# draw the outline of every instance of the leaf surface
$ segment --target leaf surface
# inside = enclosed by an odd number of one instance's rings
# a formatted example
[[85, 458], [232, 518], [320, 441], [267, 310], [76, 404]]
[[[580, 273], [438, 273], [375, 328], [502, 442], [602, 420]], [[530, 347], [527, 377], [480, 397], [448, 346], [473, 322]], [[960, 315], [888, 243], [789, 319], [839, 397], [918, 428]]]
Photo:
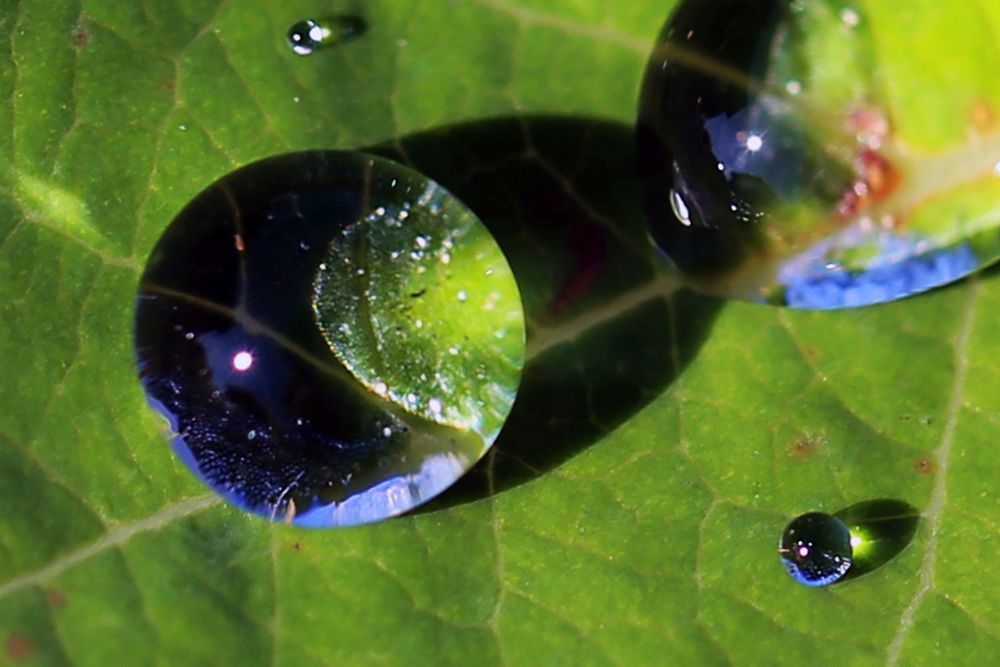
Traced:
[[[989, 560], [1000, 548], [997, 459], [989, 443], [999, 435], [1000, 283], [993, 272], [924, 296], [869, 309], [820, 314], [714, 301], [678, 292], [646, 241], [632, 169], [632, 122], [644, 61], [672, 3], [607, 3], [590, 0], [377, 1], [362, 4], [368, 31], [361, 38], [301, 59], [284, 45], [284, 30], [302, 17], [350, 12], [353, 3], [260, 0], [139, 2], [19, 0], [0, 9], [0, 278], [0, 499], [0, 665], [566, 664], [806, 664], [821, 655], [829, 665], [990, 664], [1000, 653], [1000, 610]], [[309, 531], [271, 524], [217, 502], [173, 456], [135, 378], [130, 325], [139, 272], [158, 235], [186, 202], [217, 177], [264, 155], [316, 147], [370, 148], [408, 162], [452, 191], [487, 223], [510, 259], [528, 314], [528, 361], [519, 399], [493, 452], [474, 473], [425, 512], [356, 530]], [[806, 510], [832, 511], [876, 497], [904, 500], [923, 512], [915, 540], [898, 558], [865, 577], [817, 592], [785, 576], [774, 548], [787, 521]], [[894, 63], [915, 53], [905, 20], [878, 23], [880, 56]], [[997, 10], [985, 0], [965, 3], [956, 15], [982, 9], [975, 37], [996, 51]], [[925, 151], [969, 140], [950, 126], [928, 137]], [[933, 40], [918, 55], [936, 66], [949, 58]], [[988, 77], [954, 82], [955, 91], [997, 84]], [[995, 128], [974, 135], [995, 147]], [[909, 108], [911, 90], [892, 98]]]

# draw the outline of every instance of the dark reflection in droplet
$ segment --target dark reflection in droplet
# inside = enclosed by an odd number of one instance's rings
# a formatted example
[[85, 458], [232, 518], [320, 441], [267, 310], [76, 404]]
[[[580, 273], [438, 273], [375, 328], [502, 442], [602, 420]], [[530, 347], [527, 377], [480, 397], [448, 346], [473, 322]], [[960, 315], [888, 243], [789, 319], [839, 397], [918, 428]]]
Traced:
[[852, 548], [851, 535], [846, 524], [835, 516], [819, 512], [812, 512], [797, 517], [786, 528], [781, 539], [779, 550], [782, 561], [790, 575], [797, 581], [807, 586], [816, 587], [826, 586], [842, 578], [852, 566]]
[[388, 400], [361, 382], [336, 358], [317, 324], [313, 306], [316, 275], [346, 228], [376, 215], [367, 225], [407, 225], [390, 213], [407, 204], [408, 220], [431, 216], [446, 230], [455, 218], [471, 216], [460, 202], [419, 173], [388, 160], [353, 152], [315, 151], [273, 157], [238, 169], [204, 190], [171, 223], [153, 249], [140, 282], [135, 321], [135, 345], [140, 377], [151, 405], [168, 420], [176, 452], [213, 490], [237, 505], [267, 517], [312, 526], [353, 525], [395, 516], [433, 497], [464, 474], [492, 443], [478, 434], [429, 420]]
[[852, 568], [841, 581], [845, 582], [867, 574], [881, 567], [901, 553], [912, 541], [919, 522], [919, 513], [916, 508], [902, 501], [890, 499], [879, 499], [858, 503], [835, 513], [836, 517], [845, 523], [850, 531], [854, 558]]
[[368, 27], [361, 17], [350, 15], [339, 15], [322, 19], [304, 19], [292, 25], [289, 29], [287, 35], [287, 42], [295, 54], [302, 56], [310, 55], [320, 48], [339, 44], [362, 35]]

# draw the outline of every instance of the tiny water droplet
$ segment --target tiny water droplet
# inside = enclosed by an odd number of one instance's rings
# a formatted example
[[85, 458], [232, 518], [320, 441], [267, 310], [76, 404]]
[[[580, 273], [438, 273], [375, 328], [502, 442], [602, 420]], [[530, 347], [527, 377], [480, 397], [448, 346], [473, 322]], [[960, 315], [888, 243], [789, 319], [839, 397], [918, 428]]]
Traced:
[[779, 547], [780, 556], [787, 571], [798, 582], [811, 587], [819, 587], [831, 584], [843, 577], [852, 566], [853, 549], [850, 530], [842, 520], [834, 516], [819, 512], [811, 512], [800, 516], [789, 523], [782, 536]]
[[456, 297], [458, 301], [463, 302], [467, 301], [468, 297], [468, 293], [464, 290], [462, 290], [457, 293]]
[[310, 55], [320, 48], [345, 42], [364, 33], [366, 25], [362, 19], [356, 16], [341, 15], [325, 19], [305, 19], [292, 25], [287, 32], [287, 43], [295, 54], [302, 56]]

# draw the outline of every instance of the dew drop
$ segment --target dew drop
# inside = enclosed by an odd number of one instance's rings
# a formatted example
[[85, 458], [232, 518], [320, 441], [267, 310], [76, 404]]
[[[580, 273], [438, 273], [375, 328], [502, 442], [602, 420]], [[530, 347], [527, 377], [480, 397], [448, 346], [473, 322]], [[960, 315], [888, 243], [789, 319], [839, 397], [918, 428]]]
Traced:
[[853, 554], [852, 537], [847, 525], [839, 518], [825, 513], [811, 512], [798, 517], [789, 524], [782, 535], [778, 551], [786, 569], [795, 580], [807, 586], [816, 587], [826, 586], [842, 578], [851, 567]]
[[[419, 173], [387, 160], [353, 152], [310, 151], [265, 159], [232, 172], [204, 190], [181, 211], [160, 237], [142, 274], [136, 305], [134, 339], [140, 380], [152, 407], [171, 424], [173, 448], [203, 482], [229, 502], [267, 518], [318, 527], [368, 523], [403, 513], [444, 491], [482, 457], [494, 440], [515, 399], [524, 344], [518, 289], [501, 251], [483, 224], [463, 205]], [[481, 251], [506, 279], [495, 285], [509, 296], [504, 312], [517, 311], [515, 319], [473, 321], [454, 299], [461, 282], [447, 282], [439, 270], [437, 237], [454, 229], [465, 235], [452, 252], [456, 270]], [[465, 367], [456, 364], [500, 355], [507, 361], [502, 371], [477, 384], [462, 380]], [[413, 247], [417, 236], [424, 240], [423, 258], [416, 264], [391, 259], [392, 248]], [[492, 331], [516, 326], [515, 344], [493, 342]], [[455, 336], [470, 343], [459, 358], [443, 354]], [[344, 253], [363, 231], [366, 253]], [[403, 228], [389, 224], [406, 205], [411, 214]], [[408, 192], [426, 192], [426, 206], [412, 203]], [[465, 273], [481, 277], [481, 267], [473, 261]], [[369, 206], [384, 209], [384, 215], [368, 217]], [[242, 252], [232, 241], [237, 232], [242, 240]], [[425, 298], [409, 297], [423, 289]], [[406, 335], [391, 335], [402, 326]]]
[[356, 16], [342, 15], [320, 20], [305, 19], [292, 25], [288, 30], [286, 39], [289, 46], [295, 54], [302, 56], [310, 55], [320, 48], [343, 43], [364, 33], [366, 25], [362, 19]]
[[[737, 2], [730, 0], [680, 0], [649, 59], [642, 90], [637, 125], [637, 151], [651, 238], [690, 287], [705, 293], [807, 309], [847, 308], [892, 301], [950, 283], [1000, 259], [1000, 236], [981, 231], [997, 227], [998, 190], [981, 184], [942, 185], [939, 192], [912, 175], [921, 169], [900, 159], [928, 134], [911, 128], [910, 118], [893, 119], [892, 110], [877, 106], [883, 91], [871, 89], [885, 72], [871, 72], [871, 31], [865, 3], [832, 11], [827, 3]], [[929, 98], [949, 90], [949, 73], [914, 69], [913, 81], [899, 81], [901, 91], [919, 85]], [[967, 168], [979, 178], [997, 170], [996, 148], [976, 156]], [[913, 205], [914, 187], [931, 187], [933, 204]], [[933, 15], [927, 10], [914, 10], [913, 24], [933, 30]], [[836, 61], [815, 63], [816, 54], [830, 54], [836, 40]]]

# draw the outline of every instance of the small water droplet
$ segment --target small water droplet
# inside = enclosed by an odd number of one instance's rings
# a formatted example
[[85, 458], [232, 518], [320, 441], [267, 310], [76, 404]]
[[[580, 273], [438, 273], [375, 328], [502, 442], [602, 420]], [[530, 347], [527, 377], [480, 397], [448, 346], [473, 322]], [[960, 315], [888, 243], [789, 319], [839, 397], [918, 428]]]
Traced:
[[790, 95], [794, 96], [799, 95], [802, 91], [802, 86], [800, 82], [793, 80], [786, 82], [785, 88], [786, 92]]
[[195, 338], [195, 334], [193, 332], [189, 332], [185, 334], [185, 339], [188, 340], [192, 340]]
[[253, 440], [256, 438], [257, 434], [255, 430], [250, 430], [247, 434], [247, 439], [249, 440]]
[[457, 293], [456, 297], [459, 302], [463, 302], [467, 301], [468, 297], [468, 293], [464, 290], [462, 290]]
[[786, 528], [780, 541], [779, 552], [785, 568], [795, 580], [807, 586], [816, 587], [826, 586], [838, 580], [846, 574], [852, 565], [853, 550], [850, 531], [845, 523], [837, 517], [819, 512], [811, 512], [797, 517]]
[[431, 398], [428, 402], [428, 407], [430, 411], [434, 414], [441, 414], [443, 407], [441, 400], [435, 397], [436, 398]]
[[302, 56], [312, 55], [319, 48], [343, 43], [364, 33], [366, 25], [362, 19], [356, 16], [341, 15], [325, 19], [305, 19], [292, 25], [287, 32], [287, 43], [295, 54]]
[[429, 245], [429, 241], [426, 237], [422, 236], [417, 236], [415, 239], [415, 244], [418, 248], [422, 249], [426, 249]]

